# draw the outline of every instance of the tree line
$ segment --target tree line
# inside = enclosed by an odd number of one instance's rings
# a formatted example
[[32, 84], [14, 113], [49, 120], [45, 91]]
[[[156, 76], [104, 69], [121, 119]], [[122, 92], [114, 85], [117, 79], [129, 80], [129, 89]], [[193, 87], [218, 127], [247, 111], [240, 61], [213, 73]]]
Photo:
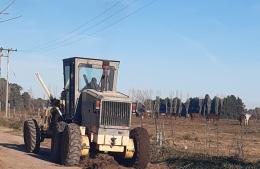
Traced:
[[241, 98], [232, 95], [222, 98], [216, 96], [211, 99], [207, 93], [204, 98], [200, 98], [196, 97], [187, 99], [186, 101], [182, 101], [181, 98], [175, 97], [168, 97], [164, 99], [156, 96], [156, 99], [151, 99], [151, 95], [149, 91], [132, 90], [130, 94], [134, 101], [138, 102], [138, 113], [146, 112], [150, 112], [156, 114], [154, 115], [163, 113], [170, 116], [188, 117], [192, 113], [198, 113], [205, 117], [210, 114], [214, 114], [218, 115], [222, 118], [231, 119], [237, 119], [241, 114], [246, 112], [245, 106]]
[[203, 99], [196, 97], [187, 99], [184, 103], [183, 101], [182, 103], [180, 98], [176, 98], [170, 99], [171, 98], [161, 99], [160, 113], [161, 112], [168, 113], [168, 114], [187, 117], [189, 114], [194, 113], [198, 113], [205, 117], [206, 117], [210, 114], [214, 114], [218, 115], [222, 118], [235, 119], [237, 119], [239, 115], [245, 112], [245, 106], [243, 102], [240, 98], [233, 95], [228, 96], [224, 98], [220, 98], [216, 96], [212, 99], [210, 97], [207, 93]]
[[[37, 98], [37, 99], [32, 98], [29, 92], [23, 91], [23, 88], [19, 85], [15, 83], [9, 83], [9, 98], [8, 102], [11, 110], [18, 112], [27, 112], [29, 113], [34, 112], [39, 110], [43, 110], [47, 103], [47, 101], [41, 98]], [[6, 106], [5, 102], [6, 94], [6, 81], [4, 78], [0, 78], [0, 111], [4, 111]]]

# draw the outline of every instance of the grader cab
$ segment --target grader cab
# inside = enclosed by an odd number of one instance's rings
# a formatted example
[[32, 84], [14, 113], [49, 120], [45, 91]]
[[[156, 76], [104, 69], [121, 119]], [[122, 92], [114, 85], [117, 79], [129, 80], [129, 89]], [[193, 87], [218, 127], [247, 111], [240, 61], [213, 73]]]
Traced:
[[64, 83], [64, 89], [59, 100], [54, 98], [50, 93], [40, 76], [37, 76], [47, 94], [49, 98], [49, 106], [46, 110], [42, 122], [38, 124], [36, 120], [32, 119], [25, 121], [24, 126], [24, 139], [26, 151], [35, 153], [39, 152], [40, 146], [40, 142], [43, 142], [45, 138], [51, 138], [51, 159], [55, 162], [70, 166], [78, 164], [81, 157], [94, 157], [98, 153], [108, 153], [114, 155], [119, 159], [121, 163], [140, 169], [146, 168], [150, 158], [149, 153], [149, 145], [150, 145], [148, 133], [145, 129], [140, 127], [131, 129], [131, 116], [132, 112], [136, 111], [136, 104], [132, 103], [129, 97], [123, 93], [117, 92], [117, 81], [119, 66], [119, 61], [93, 59], [85, 58], [74, 58], [63, 59]]

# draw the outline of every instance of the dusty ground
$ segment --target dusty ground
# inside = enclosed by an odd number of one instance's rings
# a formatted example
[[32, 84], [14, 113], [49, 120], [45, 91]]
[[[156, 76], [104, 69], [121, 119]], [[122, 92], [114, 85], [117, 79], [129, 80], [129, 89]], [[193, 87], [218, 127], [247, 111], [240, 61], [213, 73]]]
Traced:
[[[39, 155], [29, 154], [25, 153], [23, 143], [23, 139], [21, 136], [17, 136], [15, 132], [14, 134], [11, 129], [0, 127], [0, 169], [38, 169], [42, 168], [47, 169], [60, 169], [64, 167], [52, 163], [48, 161], [48, 157], [49, 151], [46, 147], [43, 147], [40, 152]], [[70, 167], [66, 169], [78, 169], [80, 168], [74, 167]]]
[[[49, 140], [41, 144], [41, 150], [38, 155], [26, 153], [24, 148], [23, 139], [20, 132], [9, 128], [0, 127], [0, 169], [38, 169], [42, 168], [49, 169], [60, 169], [65, 167], [50, 162], [48, 157], [50, 152], [49, 148], [50, 142]], [[108, 155], [100, 155], [95, 159], [86, 159], [82, 161], [79, 167], [66, 167], [66, 169], [78, 169], [82, 168], [87, 169], [127, 169], [124, 167], [119, 165], [114, 159], [114, 158]], [[153, 169], [162, 168], [160, 164], [151, 164], [149, 169]]]

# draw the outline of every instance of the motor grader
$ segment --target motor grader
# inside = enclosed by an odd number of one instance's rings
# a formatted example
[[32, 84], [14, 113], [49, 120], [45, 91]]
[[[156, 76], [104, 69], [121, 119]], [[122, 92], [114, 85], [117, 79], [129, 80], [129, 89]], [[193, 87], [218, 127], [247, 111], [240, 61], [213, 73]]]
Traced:
[[52, 161], [68, 166], [78, 165], [81, 158], [93, 158], [99, 153], [107, 153], [115, 156], [119, 162], [128, 166], [142, 169], [147, 167], [150, 158], [149, 151], [150, 142], [148, 133], [146, 129], [139, 127], [131, 129], [131, 114], [136, 111], [136, 106], [127, 95], [117, 91], [117, 80], [120, 61], [116, 61], [74, 57], [63, 60], [64, 84], [64, 90], [62, 91], [60, 99], [54, 98], [39, 75], [37, 74], [38, 79], [49, 98], [49, 105], [45, 112], [40, 123], [33, 119], [26, 120], [24, 124], [24, 141], [27, 152], [32, 153], [38, 153], [40, 149], [40, 143], [47, 138], [51, 138], [51, 152], [50, 157]]

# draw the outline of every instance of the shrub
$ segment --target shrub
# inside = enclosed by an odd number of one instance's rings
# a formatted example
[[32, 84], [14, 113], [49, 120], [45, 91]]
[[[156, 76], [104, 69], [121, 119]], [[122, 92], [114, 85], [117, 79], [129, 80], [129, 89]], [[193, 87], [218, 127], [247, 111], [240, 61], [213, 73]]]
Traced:
[[23, 125], [23, 120], [21, 119], [17, 119], [11, 118], [13, 119], [8, 119], [1, 117], [0, 118], [0, 126], [2, 126], [10, 128], [17, 130], [21, 130]]

